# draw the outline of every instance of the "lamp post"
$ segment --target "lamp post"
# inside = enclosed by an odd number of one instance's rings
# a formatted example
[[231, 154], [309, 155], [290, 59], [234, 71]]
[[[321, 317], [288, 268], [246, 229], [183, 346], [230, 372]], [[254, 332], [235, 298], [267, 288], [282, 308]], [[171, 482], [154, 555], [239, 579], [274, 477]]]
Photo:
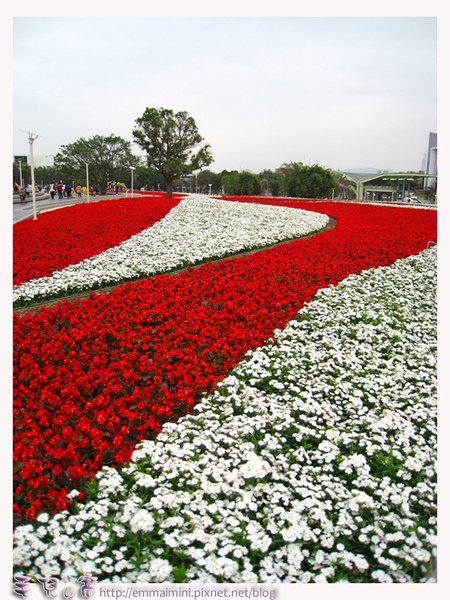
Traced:
[[89, 185], [89, 166], [87, 162], [86, 165], [86, 179], [87, 197], [87, 202], [88, 204], [90, 200]]
[[24, 187], [23, 186], [22, 166], [22, 162], [20, 159], [19, 162], [19, 172], [20, 184], [20, 188]]
[[209, 195], [211, 195], [211, 191], [212, 185], [210, 182], [209, 187]]
[[133, 176], [135, 168], [135, 167], [130, 166], [131, 174], [131, 195], [133, 195], [133, 188], [134, 184], [133, 181]]
[[37, 220], [36, 207], [35, 181], [34, 174], [34, 164], [33, 147], [33, 143], [38, 136], [37, 134], [33, 137], [32, 133], [28, 132], [28, 138], [30, 150], [30, 160], [31, 178], [32, 192], [33, 214], [33, 220]]

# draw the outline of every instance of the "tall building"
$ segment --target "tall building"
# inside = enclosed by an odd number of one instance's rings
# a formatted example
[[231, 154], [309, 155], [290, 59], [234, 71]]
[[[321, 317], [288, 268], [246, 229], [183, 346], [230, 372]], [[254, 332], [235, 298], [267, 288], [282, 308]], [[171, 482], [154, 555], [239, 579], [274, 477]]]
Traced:
[[425, 173], [426, 172], [427, 160], [427, 153], [425, 153], [422, 159], [421, 166], [421, 172]]
[[[437, 132], [430, 132], [429, 135], [428, 149], [427, 156], [426, 173], [429, 174], [437, 175]], [[427, 178], [424, 182], [424, 188], [430, 190], [435, 190], [437, 178]]]

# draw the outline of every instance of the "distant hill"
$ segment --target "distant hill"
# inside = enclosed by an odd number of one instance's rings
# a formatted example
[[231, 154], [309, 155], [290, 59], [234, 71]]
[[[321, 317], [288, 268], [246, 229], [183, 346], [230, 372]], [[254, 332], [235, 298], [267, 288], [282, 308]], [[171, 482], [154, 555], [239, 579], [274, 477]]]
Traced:
[[379, 173], [380, 172], [395, 172], [391, 169], [382, 169], [370, 167], [366, 167], [362, 168], [358, 168], [344, 169], [343, 172], [354, 173], [375, 174]]

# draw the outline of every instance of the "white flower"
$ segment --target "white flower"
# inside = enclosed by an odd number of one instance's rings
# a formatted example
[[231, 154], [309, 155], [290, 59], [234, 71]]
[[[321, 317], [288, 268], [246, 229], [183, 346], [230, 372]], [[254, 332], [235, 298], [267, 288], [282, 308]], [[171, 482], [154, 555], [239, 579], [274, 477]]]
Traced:
[[131, 518], [130, 522], [130, 526], [131, 530], [135, 533], [139, 531], [146, 532], [152, 531], [155, 523], [154, 519], [150, 513], [146, 509], [141, 509]]
[[262, 478], [266, 475], [271, 471], [271, 466], [254, 453], [249, 453], [247, 456], [247, 462], [241, 466], [240, 471], [242, 475], [245, 479], [256, 478]]
[[371, 573], [372, 579], [381, 583], [392, 583], [393, 581], [391, 576], [383, 571], [384, 570], [376, 570]]
[[172, 568], [170, 564], [167, 560], [163, 559], [156, 558], [151, 561], [147, 566], [150, 578], [149, 581], [157, 583], [162, 582], [168, 581], [170, 577], [172, 572]]

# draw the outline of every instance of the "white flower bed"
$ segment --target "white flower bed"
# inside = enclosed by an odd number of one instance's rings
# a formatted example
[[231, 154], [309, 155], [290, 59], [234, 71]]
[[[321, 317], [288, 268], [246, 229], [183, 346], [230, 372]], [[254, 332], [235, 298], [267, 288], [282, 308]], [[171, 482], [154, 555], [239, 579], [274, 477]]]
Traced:
[[101, 580], [141, 582], [195, 581], [222, 582], [316, 582], [337, 581], [404, 582], [424, 580], [435, 548], [436, 358], [436, 248], [383, 268], [369, 270], [322, 291], [267, 345], [253, 352], [188, 416], [166, 427], [156, 441], [144, 441], [134, 453], [131, 464], [120, 472], [106, 467], [97, 475], [97, 495], [75, 514], [41, 515], [39, 526], [19, 526], [15, 533], [15, 564], [18, 573], [60, 577], [66, 581], [88, 570]]
[[167, 214], [165, 218], [121, 244], [93, 257], [59, 271], [55, 271], [52, 276], [32, 280], [14, 288], [13, 302], [36, 300], [100, 287], [131, 279], [169, 271], [204, 261], [263, 246], [312, 233], [325, 227], [330, 219], [326, 215], [298, 209], [218, 200], [199, 195], [193, 195], [183, 200]]

